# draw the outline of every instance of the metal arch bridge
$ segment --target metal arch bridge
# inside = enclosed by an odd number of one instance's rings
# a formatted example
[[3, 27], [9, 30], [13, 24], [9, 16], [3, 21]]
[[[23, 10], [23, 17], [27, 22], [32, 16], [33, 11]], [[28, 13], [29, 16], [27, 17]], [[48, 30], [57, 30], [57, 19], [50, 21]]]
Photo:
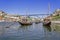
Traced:
[[19, 15], [22, 16], [42, 16], [47, 15], [45, 16], [50, 15], [52, 14], [30, 14], [28, 15]]

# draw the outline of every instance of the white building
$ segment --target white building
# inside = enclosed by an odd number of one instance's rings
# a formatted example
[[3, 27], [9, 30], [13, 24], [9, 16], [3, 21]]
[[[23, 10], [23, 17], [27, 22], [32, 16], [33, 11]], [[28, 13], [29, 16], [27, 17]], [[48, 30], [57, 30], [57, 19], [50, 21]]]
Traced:
[[5, 20], [14, 21], [19, 21], [20, 19], [20, 18], [14, 15], [6, 15], [5, 18]]

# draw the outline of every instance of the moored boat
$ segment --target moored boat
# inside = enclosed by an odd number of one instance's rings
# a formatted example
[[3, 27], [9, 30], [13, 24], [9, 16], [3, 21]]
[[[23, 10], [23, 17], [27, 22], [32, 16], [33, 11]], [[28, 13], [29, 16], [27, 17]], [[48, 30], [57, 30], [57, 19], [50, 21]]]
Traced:
[[35, 23], [37, 24], [41, 22], [37, 21]]
[[24, 18], [20, 20], [19, 23], [19, 24], [24, 25], [31, 25], [32, 23], [32, 21], [27, 19], [28, 18]]
[[35, 19], [35, 23], [37, 24], [41, 22], [39, 19]]
[[50, 19], [44, 19], [43, 25], [46, 26], [50, 26], [51, 24], [51, 23]]
[[32, 25], [32, 23], [30, 22], [18, 22], [22, 25]]

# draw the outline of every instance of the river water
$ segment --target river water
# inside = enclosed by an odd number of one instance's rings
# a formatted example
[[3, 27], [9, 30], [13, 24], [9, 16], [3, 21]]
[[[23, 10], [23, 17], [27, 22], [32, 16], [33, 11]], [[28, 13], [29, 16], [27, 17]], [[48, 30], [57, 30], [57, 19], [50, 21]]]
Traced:
[[0, 22], [0, 40], [59, 40], [60, 38], [60, 26], [54, 26], [48, 27], [44, 27], [42, 23], [37, 24], [33, 23], [32, 25], [26, 26], [22, 26], [17, 22]]

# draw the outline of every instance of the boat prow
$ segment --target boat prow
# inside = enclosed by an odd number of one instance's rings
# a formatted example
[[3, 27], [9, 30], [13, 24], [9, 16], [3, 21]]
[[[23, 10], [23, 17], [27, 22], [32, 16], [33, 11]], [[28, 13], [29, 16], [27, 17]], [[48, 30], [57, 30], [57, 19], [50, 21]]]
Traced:
[[43, 26], [50, 26], [51, 24], [51, 22], [46, 23], [45, 21], [43, 24]]
[[45, 19], [43, 23], [43, 26], [50, 26], [51, 24], [51, 23], [50, 19]]

